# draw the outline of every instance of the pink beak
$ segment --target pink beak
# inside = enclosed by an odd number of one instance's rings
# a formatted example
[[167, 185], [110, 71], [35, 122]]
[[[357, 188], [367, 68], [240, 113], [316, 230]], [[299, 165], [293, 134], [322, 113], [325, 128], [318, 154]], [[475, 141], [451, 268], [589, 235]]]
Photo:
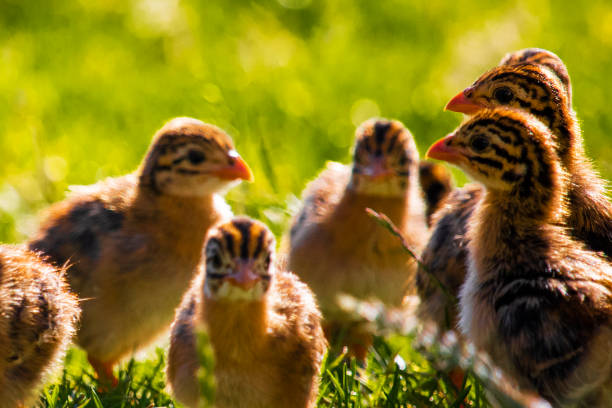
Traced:
[[249, 290], [253, 288], [258, 282], [262, 280], [261, 276], [253, 272], [253, 261], [244, 262], [239, 260], [238, 266], [238, 270], [233, 274], [226, 278], [233, 286], [239, 287], [244, 290]]
[[477, 104], [465, 96], [465, 90], [458, 94], [449, 101], [445, 107], [445, 110], [463, 113], [466, 114], [471, 115], [477, 112], [484, 107], [478, 104]]
[[386, 164], [386, 160], [381, 157], [376, 157], [371, 160], [369, 165], [365, 168], [363, 174], [371, 179], [376, 181], [384, 179], [389, 177], [393, 175], [393, 171], [388, 168]]
[[449, 146], [449, 141], [453, 138], [454, 134], [451, 134], [435, 142], [428, 150], [426, 154], [426, 157], [434, 159], [446, 161], [452, 164], [456, 164], [461, 160], [463, 156], [461, 155], [460, 150]]

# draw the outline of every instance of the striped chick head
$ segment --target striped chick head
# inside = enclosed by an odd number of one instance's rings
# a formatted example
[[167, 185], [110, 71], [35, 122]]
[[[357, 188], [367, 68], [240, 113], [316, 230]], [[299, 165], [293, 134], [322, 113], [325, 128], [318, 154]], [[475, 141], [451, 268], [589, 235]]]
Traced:
[[140, 171], [140, 184], [149, 186], [158, 193], [179, 196], [203, 196], [218, 192], [222, 192], [242, 180], [252, 181], [253, 177], [251, 171], [246, 163], [235, 150], [231, 137], [221, 129], [217, 127], [192, 118], [179, 117], [172, 120], [167, 123], [156, 133]]
[[571, 80], [566, 66], [559, 56], [548, 50], [537, 48], [525, 48], [505, 55], [501, 60], [499, 65], [511, 65], [525, 63], [529, 63], [544, 66], [551, 70], [560, 80], [563, 84], [566, 90], [568, 97], [568, 104], [571, 105]]
[[533, 115], [550, 128], [559, 146], [559, 153], [563, 160], [569, 158], [570, 147], [578, 144], [578, 136], [573, 128], [575, 120], [569, 107], [567, 92], [559, 78], [549, 69], [541, 65], [526, 63], [498, 66], [481, 76], [470, 86], [451, 99], [444, 109], [471, 115], [482, 109], [505, 106], [523, 110]]
[[549, 129], [533, 116], [522, 111], [508, 108], [495, 108], [481, 111], [459, 126], [454, 132], [433, 144], [426, 153], [428, 157], [446, 161], [460, 168], [473, 178], [486, 186], [488, 190], [503, 191], [524, 199], [542, 196], [542, 192], [552, 191], [558, 181], [556, 176], [562, 172]]
[[361, 194], [379, 196], [404, 196], [409, 187], [418, 183], [418, 175], [419, 155], [412, 134], [400, 121], [376, 118], [368, 120], [360, 125], [356, 131], [356, 139], [353, 156], [352, 174], [349, 188]]
[[246, 217], [236, 217], [230, 221], [217, 226], [210, 231], [205, 246], [205, 279], [204, 288], [205, 296], [214, 300], [237, 301], [260, 301], [269, 288], [274, 271], [275, 239], [268, 227], [262, 223]]

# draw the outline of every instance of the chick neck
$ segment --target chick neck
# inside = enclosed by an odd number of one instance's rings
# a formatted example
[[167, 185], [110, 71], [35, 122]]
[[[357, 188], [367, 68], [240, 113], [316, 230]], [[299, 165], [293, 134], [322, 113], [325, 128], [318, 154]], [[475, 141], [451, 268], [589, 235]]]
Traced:
[[198, 220], [204, 218], [208, 219], [213, 215], [216, 198], [214, 193], [209, 195], [201, 196], [182, 196], [159, 193], [148, 185], [139, 184], [133, 206], [147, 208], [153, 207], [157, 212], [162, 213], [166, 223], [191, 224], [197, 223]]
[[268, 312], [268, 295], [257, 301], [228, 301], [211, 299], [204, 295], [203, 313], [212, 345], [217, 359], [239, 362], [249, 361], [261, 357], [259, 352], [266, 341], [269, 321]]
[[[509, 259], [517, 249], [517, 245], [522, 246], [534, 241], [548, 241], [551, 233], [558, 236], [564, 234], [563, 228], [568, 212], [566, 201], [568, 181], [567, 175], [556, 160], [545, 172], [541, 172], [540, 176], [533, 175], [523, 181], [511, 190], [496, 190], [487, 188], [484, 196], [471, 218], [468, 233], [470, 251], [477, 264], [481, 264], [487, 258], [495, 259], [501, 253], [501, 259]], [[526, 191], [528, 185], [530, 189]]]
[[400, 222], [406, 217], [413, 215], [420, 216], [424, 213], [424, 203], [417, 187], [419, 182], [416, 178], [418, 174], [418, 169], [413, 169], [410, 173], [409, 177], [406, 181], [406, 187], [391, 194], [376, 194], [360, 190], [359, 184], [354, 173], [345, 189], [342, 199], [338, 206], [338, 212], [342, 214], [345, 211], [350, 207], [359, 208], [360, 211], [368, 207], [380, 212], [384, 213], [396, 222]]
[[559, 145], [559, 149], [558, 153], [563, 166], [569, 174], [573, 175], [580, 166], [581, 162], [586, 161], [580, 126], [576, 117], [575, 111], [562, 100], [557, 107], [551, 127], [558, 140]]

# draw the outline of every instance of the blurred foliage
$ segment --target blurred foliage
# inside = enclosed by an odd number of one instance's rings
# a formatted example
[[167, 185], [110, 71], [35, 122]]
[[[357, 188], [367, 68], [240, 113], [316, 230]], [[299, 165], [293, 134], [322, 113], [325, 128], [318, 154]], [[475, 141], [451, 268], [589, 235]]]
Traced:
[[255, 170], [256, 182], [229, 193], [235, 211], [261, 217], [281, 233], [287, 219], [286, 204], [328, 160], [348, 160], [355, 125], [371, 115], [399, 118], [413, 131], [422, 153], [431, 142], [449, 132], [461, 120], [458, 114], [442, 112], [445, 102], [485, 70], [496, 64], [506, 52], [529, 46], [545, 47], [559, 54], [567, 64], [574, 84], [575, 105], [583, 125], [588, 150], [605, 177], [612, 175], [612, 147], [604, 141], [612, 129], [612, 117], [606, 95], [612, 84], [612, 2], [601, 0], [585, 2], [517, 1], [495, 3], [431, 0], [426, 2], [350, 0], [263, 0], [259, 1], [193, 0], [54, 0], [46, 2], [0, 0], [0, 146], [6, 158], [0, 162], [0, 238], [4, 241], [21, 241], [36, 228], [36, 213], [51, 202], [61, 199], [68, 184], [87, 184], [136, 169], [155, 130], [172, 116], [187, 115], [218, 124], [233, 134], [239, 150]]

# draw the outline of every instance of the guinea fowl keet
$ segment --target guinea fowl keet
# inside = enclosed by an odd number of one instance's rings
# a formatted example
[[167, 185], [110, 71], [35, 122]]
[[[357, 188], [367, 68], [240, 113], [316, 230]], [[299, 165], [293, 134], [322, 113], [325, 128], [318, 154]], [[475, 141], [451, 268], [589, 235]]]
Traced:
[[316, 295], [325, 319], [325, 329], [333, 345], [336, 332], [350, 332], [344, 341], [358, 358], [364, 359], [370, 335], [359, 328], [359, 320], [342, 309], [338, 303], [339, 295], [346, 294], [361, 300], [377, 299], [391, 306], [400, 306], [406, 294], [413, 290], [416, 262], [403, 249], [398, 239], [371, 219], [365, 212], [368, 207], [385, 214], [399, 227], [415, 250], [419, 251], [428, 237], [424, 205], [419, 188], [419, 157], [412, 135], [400, 122], [383, 119], [370, 119], [357, 128], [353, 164], [349, 166], [331, 162], [303, 191], [303, 207], [294, 219], [291, 227], [288, 260], [289, 269], [294, 272], [311, 287]]
[[[528, 111], [551, 127], [555, 139], [559, 141], [559, 152], [563, 166], [573, 176], [568, 197], [572, 203], [566, 223], [576, 238], [587, 243], [592, 249], [603, 250], [608, 256], [612, 250], [612, 228], [611, 207], [605, 195], [605, 184], [593, 170], [583, 151], [581, 134], [567, 92], [571, 88], [566, 68], [562, 61], [551, 52], [535, 49], [524, 49], [508, 55], [502, 61], [512, 65], [499, 66], [484, 74], [472, 85], [449, 102], [446, 109], [472, 114], [488, 106], [511, 106]], [[465, 233], [467, 220], [483, 193], [480, 186], [475, 185], [453, 191], [433, 218], [432, 236], [422, 256], [430, 273], [447, 286], [452, 295], [456, 296], [466, 273], [465, 263], [467, 240]], [[417, 285], [421, 299], [419, 314], [423, 319], [433, 321], [443, 330], [455, 327], [457, 312], [456, 305], [452, 298], [446, 295], [426, 272], [420, 268], [417, 274]]]
[[215, 360], [216, 407], [278, 408], [291, 407], [314, 407], [318, 389], [318, 375], [326, 344], [321, 325], [321, 316], [312, 293], [295, 275], [277, 268], [274, 261], [275, 243], [273, 235], [265, 225], [247, 218], [239, 217], [210, 230], [205, 249], [205, 268], [194, 281], [177, 312], [173, 325], [168, 359], [167, 376], [175, 397], [188, 406], [195, 407], [199, 404], [197, 334], [200, 327], [205, 328], [213, 348]]
[[550, 128], [558, 147], [558, 153], [564, 168], [572, 177], [568, 195], [571, 210], [567, 222], [573, 235], [593, 250], [604, 252], [608, 257], [612, 256], [612, 206], [607, 198], [605, 183], [594, 170], [590, 161], [585, 154], [579, 125], [564, 88], [557, 75], [542, 66], [529, 64], [519, 64], [507, 66], [500, 66], [483, 75], [471, 86], [447, 104], [447, 109], [467, 113], [497, 106], [509, 106], [524, 110], [534, 115]]
[[231, 216], [231, 211], [219, 193], [238, 181], [252, 179], [250, 170], [234, 148], [231, 138], [221, 129], [191, 118], [176, 118], [167, 123], [158, 131], [142, 164], [136, 172], [122, 177], [104, 180], [92, 186], [79, 187], [66, 200], [51, 207], [44, 222], [30, 244], [30, 248], [41, 252], [56, 265], [68, 264], [67, 277], [71, 287], [83, 300], [81, 304], [83, 312], [76, 342], [87, 352], [90, 363], [105, 382], [116, 382], [112, 372], [113, 364], [130, 352], [146, 344], [171, 324], [174, 312], [196, 271], [206, 232], [215, 223]]
[[545, 125], [527, 113], [507, 108], [480, 111], [450, 135], [436, 143], [429, 149], [428, 156], [453, 163], [486, 187], [486, 192], [470, 220], [468, 231], [468, 275], [460, 293], [460, 327], [467, 337], [479, 348], [488, 352], [496, 363], [524, 389], [533, 389], [557, 406], [607, 406], [611, 403], [610, 382], [612, 371], [612, 356], [609, 351], [612, 340], [612, 266], [597, 253], [590, 250], [571, 236], [563, 225], [568, 217], [568, 196], [572, 178], [564, 170], [555, 136]]

